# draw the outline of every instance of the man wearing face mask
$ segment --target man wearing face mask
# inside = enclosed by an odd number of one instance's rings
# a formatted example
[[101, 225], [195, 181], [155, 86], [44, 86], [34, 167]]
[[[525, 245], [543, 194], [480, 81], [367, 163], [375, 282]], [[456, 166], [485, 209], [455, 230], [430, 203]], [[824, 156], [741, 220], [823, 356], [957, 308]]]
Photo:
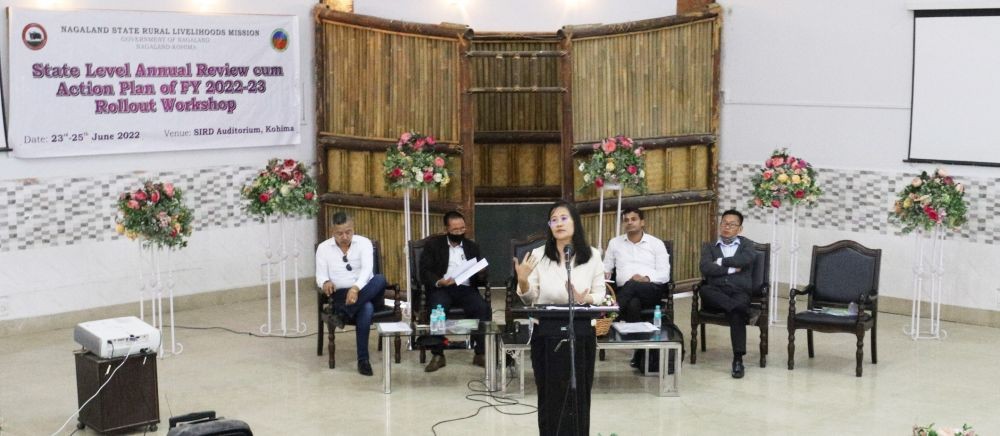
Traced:
[[[473, 241], [465, 237], [466, 227], [464, 216], [455, 210], [444, 214], [445, 234], [428, 238], [420, 262], [420, 276], [427, 293], [428, 311], [441, 305], [446, 311], [454, 306], [462, 307], [466, 318], [487, 321], [491, 319], [489, 307], [476, 288], [487, 284], [487, 270], [484, 269], [465, 282], [456, 283], [454, 277], [460, 265], [468, 259], [480, 259], [480, 251], [478, 245]], [[425, 368], [425, 372], [434, 372], [447, 364], [441, 346], [432, 349], [432, 359]], [[473, 364], [479, 366], [485, 366], [483, 335], [477, 335], [472, 337], [475, 354]]]

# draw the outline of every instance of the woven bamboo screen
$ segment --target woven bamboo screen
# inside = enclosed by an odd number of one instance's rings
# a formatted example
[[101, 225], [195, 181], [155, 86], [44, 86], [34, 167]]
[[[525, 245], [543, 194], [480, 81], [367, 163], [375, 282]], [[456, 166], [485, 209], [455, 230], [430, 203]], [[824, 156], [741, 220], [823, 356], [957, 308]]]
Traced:
[[649, 138], [713, 132], [712, 120], [714, 89], [715, 19], [710, 19], [676, 26], [620, 35], [573, 39], [573, 107], [574, 143], [593, 142], [613, 134], [623, 134], [636, 138]]
[[[663, 206], [643, 209], [646, 231], [659, 238], [674, 241], [673, 276], [676, 283], [700, 279], [698, 264], [700, 257], [700, 245], [705, 239], [705, 235], [711, 233], [711, 221], [705, 219], [711, 215], [714, 206], [709, 202], [692, 203]], [[597, 247], [597, 237], [598, 215], [594, 213], [582, 217], [584, 228], [591, 244]], [[616, 222], [615, 211], [612, 207], [612, 211], [606, 211], [604, 218], [603, 246], [605, 247], [614, 234]]]
[[405, 34], [326, 21], [321, 22], [327, 69], [321, 73], [323, 95], [318, 96], [320, 103], [328, 112], [319, 127], [323, 134], [374, 139], [395, 140], [402, 131], [413, 130], [434, 135], [444, 142], [459, 143], [459, 44], [457, 39]]

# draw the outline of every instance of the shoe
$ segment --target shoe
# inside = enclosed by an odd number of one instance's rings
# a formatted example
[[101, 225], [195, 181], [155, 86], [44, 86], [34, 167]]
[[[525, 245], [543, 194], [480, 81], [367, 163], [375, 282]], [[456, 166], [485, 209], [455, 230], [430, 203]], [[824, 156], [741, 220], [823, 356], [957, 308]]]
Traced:
[[358, 362], [358, 371], [361, 375], [368, 376], [372, 376], [373, 374], [372, 368], [370, 362], [367, 360], [362, 360]]
[[734, 359], [732, 366], [732, 377], [738, 379], [743, 378], [745, 370], [741, 357], [739, 357]]
[[433, 355], [431, 360], [425, 368], [425, 372], [434, 372], [441, 368], [446, 367], [446, 360], [444, 355]]
[[475, 354], [472, 362], [474, 366], [485, 367], [485, 355], [483, 354]]
[[629, 367], [637, 369], [640, 368], [641, 362], [641, 355], [640, 351], [635, 351], [629, 363]]

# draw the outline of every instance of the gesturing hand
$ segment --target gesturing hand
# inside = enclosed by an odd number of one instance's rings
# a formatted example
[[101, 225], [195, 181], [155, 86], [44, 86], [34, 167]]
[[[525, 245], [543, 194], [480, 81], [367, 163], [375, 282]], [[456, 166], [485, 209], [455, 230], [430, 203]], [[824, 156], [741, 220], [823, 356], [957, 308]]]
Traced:
[[538, 261], [539, 260], [533, 257], [531, 252], [528, 252], [520, 263], [517, 258], [513, 258], [514, 265], [518, 280], [527, 280], [528, 277], [537, 265]]

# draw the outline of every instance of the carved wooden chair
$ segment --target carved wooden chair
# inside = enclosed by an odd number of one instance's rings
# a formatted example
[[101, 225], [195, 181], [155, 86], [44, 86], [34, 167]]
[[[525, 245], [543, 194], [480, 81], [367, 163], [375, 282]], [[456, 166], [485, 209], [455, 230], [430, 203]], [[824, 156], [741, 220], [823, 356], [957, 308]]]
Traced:
[[[876, 344], [878, 304], [878, 290], [881, 250], [868, 248], [854, 241], [842, 240], [826, 246], [813, 246], [809, 285], [803, 290], [791, 289], [789, 300], [788, 330], [789, 334], [788, 353], [788, 370], [794, 369], [794, 336], [797, 329], [807, 329], [808, 356], [814, 358], [813, 331], [828, 333], [853, 333], [856, 337], [856, 377], [862, 377], [862, 368], [864, 337], [867, 330], [871, 330], [872, 363], [877, 364], [877, 348]], [[796, 298], [800, 295], [808, 295], [806, 311], [796, 312]], [[857, 305], [857, 314], [848, 314], [844, 311], [852, 302]]]

